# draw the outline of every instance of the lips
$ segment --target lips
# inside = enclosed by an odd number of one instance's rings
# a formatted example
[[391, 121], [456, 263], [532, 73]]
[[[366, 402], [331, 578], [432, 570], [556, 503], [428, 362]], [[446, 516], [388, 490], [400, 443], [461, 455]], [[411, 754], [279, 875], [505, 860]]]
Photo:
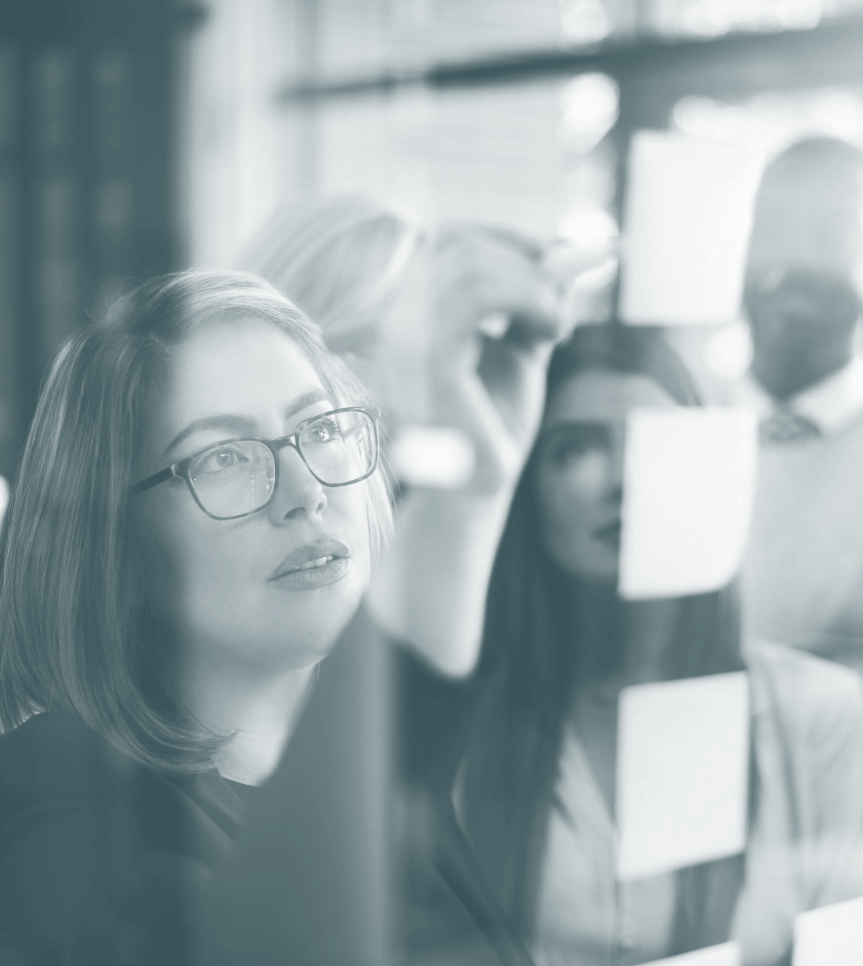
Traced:
[[292, 574], [316, 570], [324, 567], [336, 560], [346, 559], [350, 557], [350, 550], [345, 544], [332, 538], [324, 538], [318, 541], [302, 545], [289, 553], [279, 564], [269, 579], [271, 581], [279, 580]]

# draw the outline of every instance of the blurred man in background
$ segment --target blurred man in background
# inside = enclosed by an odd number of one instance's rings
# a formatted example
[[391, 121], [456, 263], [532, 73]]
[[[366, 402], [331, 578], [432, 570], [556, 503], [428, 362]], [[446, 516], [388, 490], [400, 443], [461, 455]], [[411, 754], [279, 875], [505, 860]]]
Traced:
[[750, 390], [764, 414], [761, 428], [762, 454], [750, 549], [743, 580], [747, 619], [753, 634], [802, 647], [863, 670], [863, 363], [854, 350], [863, 296], [863, 151], [832, 138], [813, 138], [793, 144], [768, 166], [758, 192], [748, 258], [744, 301], [753, 343]]

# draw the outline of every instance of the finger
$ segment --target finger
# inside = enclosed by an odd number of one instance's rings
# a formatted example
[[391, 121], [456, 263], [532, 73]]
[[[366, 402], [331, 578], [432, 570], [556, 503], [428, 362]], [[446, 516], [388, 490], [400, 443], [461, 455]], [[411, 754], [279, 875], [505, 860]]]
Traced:
[[[468, 249], [452, 249], [438, 259], [436, 275], [437, 301], [440, 316], [439, 323], [444, 331], [453, 328], [500, 335], [512, 328], [512, 338], [526, 343], [547, 338], [556, 338], [560, 329], [558, 301], [553, 285], [541, 273], [537, 264], [528, 261], [511, 250], [484, 247], [480, 252], [473, 245]], [[488, 328], [490, 316], [498, 323], [502, 315], [508, 320], [506, 325], [496, 324], [494, 333]]]
[[511, 452], [517, 454], [518, 470], [524, 465], [540, 424], [545, 396], [545, 383], [544, 368], [535, 361], [528, 363], [522, 356], [508, 356], [495, 346], [489, 354], [483, 358], [477, 378], [490, 409], [495, 413], [499, 424], [512, 446]]
[[603, 264], [610, 258], [617, 255], [620, 247], [619, 240], [615, 238], [599, 239], [587, 245], [576, 245], [566, 239], [558, 239], [548, 245], [545, 250], [542, 262], [542, 267], [545, 274], [559, 284], [569, 285], [580, 275]]
[[508, 344], [525, 349], [547, 342], [553, 343], [564, 335], [564, 323], [554, 301], [549, 304], [545, 299], [536, 299], [522, 304], [510, 314], [510, 323], [503, 338]]

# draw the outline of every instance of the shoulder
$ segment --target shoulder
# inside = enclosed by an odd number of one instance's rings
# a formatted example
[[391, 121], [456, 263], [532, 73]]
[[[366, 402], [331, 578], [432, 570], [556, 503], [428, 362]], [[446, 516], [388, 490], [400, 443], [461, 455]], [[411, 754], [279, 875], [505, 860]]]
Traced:
[[77, 717], [70, 715], [37, 714], [14, 730], [0, 736], [0, 797], [14, 791], [40, 798], [54, 794], [78, 795], [85, 794], [92, 779], [92, 763], [108, 754], [108, 742]]
[[121, 754], [81, 720], [71, 715], [39, 714], [0, 738], [0, 866], [6, 861], [13, 850], [34, 833], [66, 825], [89, 827], [94, 820], [100, 798], [107, 791], [104, 779], [110, 755], [116, 759]]
[[[134, 934], [147, 949], [164, 943], [164, 951], [146, 958], [148, 962], [177, 962], [175, 952], [182, 940], [182, 889], [199, 881], [200, 866], [170, 847], [186, 828], [174, 822], [176, 797], [159, 796], [161, 786], [144, 780], [133, 759], [74, 716], [39, 714], [0, 739], [0, 931], [5, 945], [23, 953], [29, 963], [120, 961], [123, 945]], [[149, 822], [141, 823], [139, 809], [152, 813]]]
[[59, 961], [72, 930], [71, 924], [80, 917], [95, 874], [97, 812], [95, 791], [100, 785], [92, 764], [98, 757], [101, 739], [81, 721], [71, 716], [39, 714], [0, 738], [0, 933], [36, 961]]
[[752, 678], [755, 709], [771, 707], [788, 730], [811, 745], [863, 735], [863, 682], [855, 671], [788, 646], [764, 641], [753, 641], [746, 646], [746, 658]]
[[829, 700], [839, 694], [859, 697], [861, 693], [861, 678], [856, 672], [846, 667], [811, 654], [795, 647], [759, 639], [747, 642], [745, 651], [747, 663], [754, 676], [794, 692], [802, 699], [811, 702]]

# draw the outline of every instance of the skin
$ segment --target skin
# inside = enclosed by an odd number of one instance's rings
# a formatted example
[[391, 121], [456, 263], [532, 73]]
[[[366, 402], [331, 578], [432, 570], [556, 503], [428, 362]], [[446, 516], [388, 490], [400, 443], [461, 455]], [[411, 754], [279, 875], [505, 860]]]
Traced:
[[[396, 637], [410, 642], [427, 661], [447, 675], [462, 676], [473, 670], [479, 653], [488, 581], [513, 491], [540, 422], [544, 398], [546, 365], [555, 339], [563, 334], [552, 287], [530, 243], [517, 237], [501, 237], [477, 227], [441, 232], [434, 246], [421, 248], [383, 322], [380, 367], [392, 376], [388, 397], [399, 404], [386, 415], [391, 429], [405, 423], [425, 423], [458, 429], [470, 443], [475, 460], [472, 476], [461, 488], [449, 490], [412, 487], [398, 509], [395, 538], [376, 571], [368, 603], [378, 623]], [[483, 319], [497, 312], [513, 321], [513, 332], [502, 339], [490, 340], [482, 332]], [[405, 326], [405, 319], [419, 320], [414, 326]]]
[[[191, 711], [207, 726], [221, 732], [241, 731], [226, 745], [216, 763], [224, 776], [255, 785], [275, 768], [316, 664], [328, 653], [356, 609], [371, 577], [365, 483], [339, 488], [323, 487], [312, 475], [293, 448], [281, 451], [279, 486], [272, 500], [264, 509], [236, 520], [212, 520], [198, 507], [184, 481], [175, 478], [140, 495], [135, 502], [135, 524], [152, 598], [173, 629], [179, 642], [178, 684]], [[302, 398], [311, 392], [326, 396], [316, 370], [297, 344], [274, 327], [252, 321], [203, 327], [175, 351], [163, 386], [155, 401], [134, 468], [134, 479], [141, 479], [213, 443], [243, 435], [271, 439], [290, 434], [302, 420], [335, 407], [331, 400]], [[326, 537], [341, 541], [351, 555], [329, 582], [304, 584], [274, 578], [288, 553]], [[229, 424], [198, 430], [166, 452], [168, 444], [195, 421], [223, 414], [243, 414], [247, 430]]]
[[[767, 172], [758, 193], [748, 254], [745, 304], [753, 340], [753, 375], [774, 398], [783, 400], [837, 371], [851, 359], [859, 309], [854, 300], [863, 294], [863, 176], [846, 165], [797, 161], [780, 164]], [[847, 292], [843, 305], [828, 293]], [[800, 282], [794, 286], [787, 283], [796, 275]]]
[[[545, 550], [562, 571], [585, 584], [594, 586], [597, 593], [614, 593], [619, 569], [619, 528], [623, 491], [626, 414], [635, 407], [669, 407], [677, 405], [670, 395], [652, 379], [639, 375], [597, 370], [578, 374], [560, 386], [549, 401], [542, 428], [536, 480], [542, 540]], [[614, 809], [617, 727], [617, 697], [622, 687], [664, 679], [666, 652], [671, 641], [680, 603], [676, 599], [619, 603], [624, 609], [624, 662], [609, 679], [579, 682], [570, 711], [600, 789], [610, 810]]]
[[596, 370], [582, 373], [563, 384], [549, 401], [541, 432], [541, 441], [536, 480], [544, 545], [552, 559], [563, 571], [583, 579], [610, 582], [617, 580], [619, 557], [619, 527], [622, 497], [626, 414], [636, 406], [675, 406], [673, 398], [653, 381], [644, 376]]

